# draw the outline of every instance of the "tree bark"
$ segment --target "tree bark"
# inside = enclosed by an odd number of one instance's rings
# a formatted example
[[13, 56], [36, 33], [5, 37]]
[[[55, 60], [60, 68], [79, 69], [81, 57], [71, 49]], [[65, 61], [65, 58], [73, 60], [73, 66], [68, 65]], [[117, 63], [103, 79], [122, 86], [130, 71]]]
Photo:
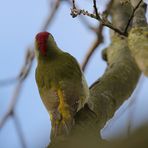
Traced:
[[[148, 26], [147, 24], [145, 15], [146, 11], [146, 4], [142, 2], [136, 11], [134, 15], [132, 28], [130, 32], [129, 33], [128, 41], [130, 50], [131, 50], [132, 54], [136, 61], [139, 68], [145, 75], [146, 76], [148, 76]], [[134, 7], [135, 5], [135, 4], [137, 1], [138, 0], [133, 0], [132, 3]]]

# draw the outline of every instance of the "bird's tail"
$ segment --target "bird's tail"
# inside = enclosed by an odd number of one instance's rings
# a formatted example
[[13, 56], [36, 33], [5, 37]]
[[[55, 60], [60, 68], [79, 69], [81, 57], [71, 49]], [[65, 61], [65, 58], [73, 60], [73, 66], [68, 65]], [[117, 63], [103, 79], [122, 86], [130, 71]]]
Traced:
[[57, 119], [52, 121], [52, 127], [51, 134], [51, 138], [54, 138], [58, 136], [65, 135], [65, 136], [69, 134], [74, 124], [74, 118], [69, 118], [67, 119], [63, 118], [59, 119], [61, 120], [57, 120]]
[[54, 137], [62, 135], [68, 135], [71, 130], [72, 126], [73, 128], [74, 122], [74, 115], [75, 111], [71, 110], [74, 108], [66, 101], [64, 94], [65, 96], [64, 90], [63, 92], [60, 88], [58, 91], [59, 103], [58, 108], [55, 109], [57, 110], [53, 110], [55, 111], [51, 113], [52, 117], [51, 119], [52, 123], [52, 131], [51, 136]]

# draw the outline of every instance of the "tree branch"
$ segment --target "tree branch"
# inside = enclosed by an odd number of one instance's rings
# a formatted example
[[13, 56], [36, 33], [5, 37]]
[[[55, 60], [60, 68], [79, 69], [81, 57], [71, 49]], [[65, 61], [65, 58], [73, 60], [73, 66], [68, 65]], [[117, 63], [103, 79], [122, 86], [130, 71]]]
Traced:
[[102, 20], [101, 19], [99, 15], [96, 3], [96, 0], [93, 0], [93, 6], [95, 11], [96, 17], [98, 20]]
[[14, 124], [16, 128], [16, 130], [18, 134], [18, 138], [19, 138], [22, 145], [22, 148], [27, 148], [26, 142], [24, 136], [21, 125], [20, 124], [19, 119], [18, 119], [16, 114], [13, 112], [12, 116], [13, 115]]
[[[83, 9], [79, 9], [75, 8], [74, 10], [72, 7], [71, 12], [71, 14], [73, 18], [77, 17], [79, 15], [85, 15], [92, 18], [97, 20], [101, 22], [102, 24], [103, 25], [113, 30], [121, 35], [126, 36], [128, 35], [123, 32], [125, 31], [122, 31], [119, 29], [115, 27], [114, 26], [106, 17], [102, 16], [100, 16], [96, 7], [96, 3], [94, 3], [95, 12], [98, 14], [89, 13], [88, 11], [87, 11]], [[92, 1], [95, 2], [97, 1]]]
[[43, 26], [41, 30], [44, 31], [46, 31], [52, 21], [55, 16], [56, 13], [61, 3], [61, 0], [55, 0], [53, 8], [50, 14], [47, 18], [43, 24]]
[[22, 87], [24, 81], [28, 75], [32, 66], [32, 62], [34, 57], [34, 53], [30, 50], [28, 50], [26, 56], [25, 62], [20, 73], [20, 78], [17, 84], [12, 97], [11, 101], [5, 114], [1, 120], [0, 121], [0, 129], [1, 129], [9, 116], [12, 115], [13, 111], [14, 108], [18, 100], [19, 95], [21, 91]]
[[135, 12], [138, 8], [142, 2], [142, 0], [140, 0], [136, 6], [135, 6], [131, 15], [127, 24], [125, 28], [124, 33], [127, 33], [128, 28], [134, 16]]
[[18, 77], [14, 78], [11, 78], [3, 80], [0, 80], [0, 85], [1, 87], [6, 86], [12, 84], [13, 84], [17, 81]]
[[[135, 59], [139, 68], [145, 75], [146, 76], [148, 76], [148, 26], [146, 20], [145, 14], [146, 12], [146, 4], [142, 2], [143, 3], [140, 3], [138, 8], [136, 9], [135, 14], [133, 18], [133, 21], [132, 28], [129, 33], [128, 39], [129, 47], [133, 56]], [[135, 4], [135, 1], [134, 2]]]
[[97, 48], [103, 41], [104, 38], [103, 37], [102, 33], [103, 29], [103, 25], [101, 23], [98, 28], [99, 28], [98, 31], [97, 37], [93, 43], [92, 44], [90, 48], [87, 52], [85, 56], [81, 67], [82, 67], [82, 69], [84, 72], [92, 55]]
[[[96, 31], [96, 28], [90, 25], [90, 23], [84, 17], [79, 17], [80, 18], [80, 20], [89, 30], [94, 31], [95, 33], [98, 32]], [[70, 7], [72, 5], [72, 7], [74, 7], [79, 9], [79, 7], [75, 5], [75, 1], [74, 1], [74, 4], [73, 4], [73, 2], [71, 2], [71, 0], [67, 0], [66, 2], [67, 2], [68, 4], [70, 4]], [[74, 5], [74, 6], [73, 5]]]
[[72, 0], [72, 3], [73, 9], [76, 9], [75, 0]]
[[[99, 24], [99, 26], [96, 32], [97, 33], [97, 37], [93, 43], [92, 44], [92, 45], [88, 50], [85, 56], [81, 67], [82, 67], [82, 69], [84, 72], [86, 68], [90, 59], [94, 52], [97, 48], [104, 40], [104, 38], [102, 34], [103, 29], [103, 25], [101, 24]], [[112, 6], [113, 0], [111, 0], [108, 4], [105, 11], [102, 13], [106, 16], [104, 17], [108, 17], [110, 11]], [[96, 4], [93, 6], [96, 7]]]

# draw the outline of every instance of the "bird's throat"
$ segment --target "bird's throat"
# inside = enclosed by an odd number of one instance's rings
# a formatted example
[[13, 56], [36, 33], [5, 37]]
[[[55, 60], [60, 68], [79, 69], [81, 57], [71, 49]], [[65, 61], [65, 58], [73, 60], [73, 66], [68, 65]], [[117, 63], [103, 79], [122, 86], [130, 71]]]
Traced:
[[46, 55], [47, 47], [45, 44], [42, 44], [39, 46], [41, 54], [45, 56]]
[[61, 50], [60, 50], [56, 47], [50, 47], [50, 48], [47, 46], [43, 46], [39, 48], [40, 52], [38, 53], [40, 53], [38, 57], [38, 60], [41, 61], [43, 60], [44, 61], [48, 60], [49, 61], [57, 58], [60, 53], [61, 55]]

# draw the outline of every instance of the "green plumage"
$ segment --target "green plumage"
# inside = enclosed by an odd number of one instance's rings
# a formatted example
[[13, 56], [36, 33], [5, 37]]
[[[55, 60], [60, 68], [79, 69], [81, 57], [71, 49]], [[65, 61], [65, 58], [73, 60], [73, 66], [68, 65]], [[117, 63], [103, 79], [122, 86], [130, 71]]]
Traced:
[[47, 42], [46, 41], [47, 46], [46, 55], [43, 55], [40, 51], [40, 50], [38, 45], [36, 41], [36, 52], [38, 62], [36, 70], [36, 80], [41, 98], [48, 111], [49, 112], [52, 124], [52, 135], [56, 136], [65, 133], [63, 134], [68, 134], [74, 123], [74, 116], [78, 110], [82, 108], [84, 104], [88, 102], [89, 92], [89, 90], [82, 72], [75, 58], [69, 54], [60, 50], [54, 41], [53, 37], [49, 35]]

